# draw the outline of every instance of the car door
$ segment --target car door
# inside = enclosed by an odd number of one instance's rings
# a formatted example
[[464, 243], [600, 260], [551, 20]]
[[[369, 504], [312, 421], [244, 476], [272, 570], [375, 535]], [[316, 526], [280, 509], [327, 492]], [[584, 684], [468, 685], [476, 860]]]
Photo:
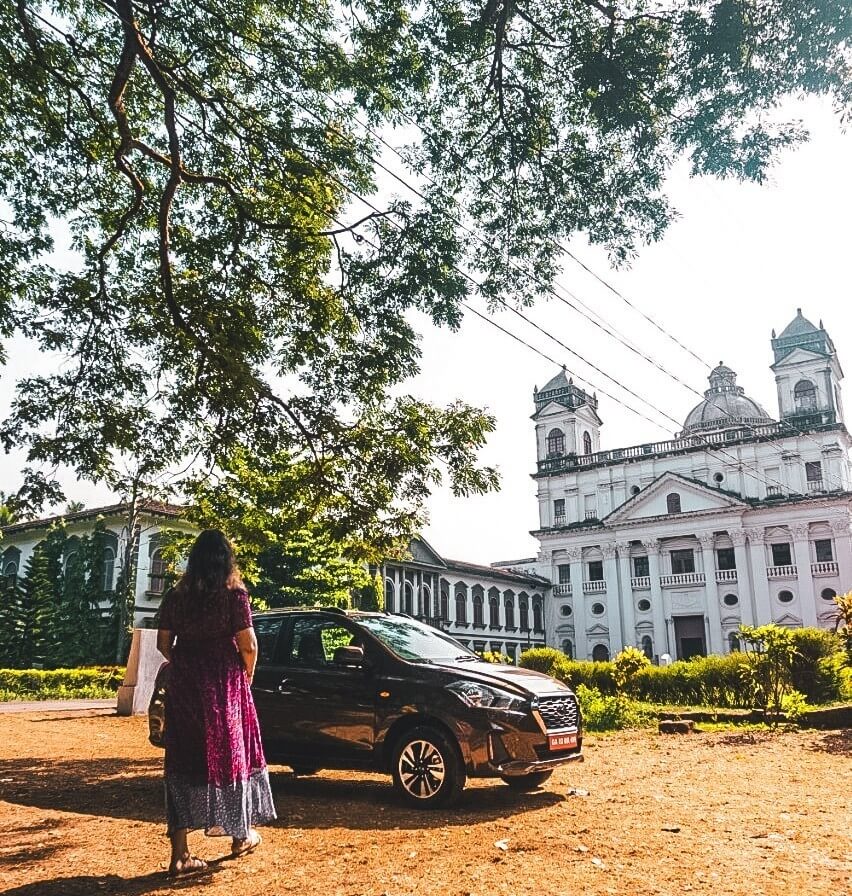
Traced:
[[371, 764], [375, 735], [376, 701], [376, 679], [374, 669], [341, 665], [334, 662], [334, 653], [339, 646], [362, 645], [359, 633], [344, 617], [318, 613], [292, 618], [282, 676], [278, 686], [278, 715], [283, 720], [280, 725], [287, 728], [286, 741], [290, 755], [310, 765], [367, 766]]
[[286, 655], [289, 636], [289, 618], [283, 615], [275, 616], [256, 616], [253, 622], [259, 646], [259, 654], [252, 687], [252, 693], [259, 720], [264, 748], [268, 761], [285, 760], [292, 745], [289, 741], [289, 726], [287, 718], [281, 714], [281, 696], [279, 688], [288, 671], [283, 659]]

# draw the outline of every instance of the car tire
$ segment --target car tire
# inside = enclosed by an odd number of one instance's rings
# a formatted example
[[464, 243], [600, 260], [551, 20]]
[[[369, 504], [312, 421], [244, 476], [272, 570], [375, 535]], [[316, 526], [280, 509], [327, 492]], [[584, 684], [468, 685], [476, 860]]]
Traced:
[[393, 753], [391, 769], [395, 788], [408, 804], [417, 808], [428, 809], [448, 807], [457, 801], [464, 787], [466, 777], [461, 756], [457, 746], [449, 736], [439, 729], [431, 726], [418, 726], [404, 733], [396, 743]]
[[540, 787], [549, 780], [553, 773], [552, 769], [518, 776], [507, 776], [503, 779], [508, 786], [512, 789], [519, 792], [530, 792]]
[[315, 774], [320, 770], [316, 767], [298, 766], [292, 766], [292, 771], [294, 776], [299, 777], [310, 776]]

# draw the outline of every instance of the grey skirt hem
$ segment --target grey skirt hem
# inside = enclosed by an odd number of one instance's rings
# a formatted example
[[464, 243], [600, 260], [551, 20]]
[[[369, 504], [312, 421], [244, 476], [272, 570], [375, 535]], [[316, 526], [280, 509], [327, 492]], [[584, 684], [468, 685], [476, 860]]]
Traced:
[[254, 770], [247, 780], [234, 782], [220, 786], [212, 784], [192, 782], [181, 775], [167, 774], [165, 780], [165, 797], [168, 834], [181, 829], [195, 830], [203, 829], [208, 836], [228, 836], [238, 839], [246, 839], [252, 827], [275, 820], [276, 815], [267, 768]]

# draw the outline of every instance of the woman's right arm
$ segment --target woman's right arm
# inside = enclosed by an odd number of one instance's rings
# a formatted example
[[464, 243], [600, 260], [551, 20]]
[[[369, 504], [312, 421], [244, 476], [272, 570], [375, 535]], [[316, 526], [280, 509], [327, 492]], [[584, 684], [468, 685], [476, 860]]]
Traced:
[[252, 680], [257, 660], [258, 654], [258, 645], [254, 629], [251, 627], [237, 632], [235, 636], [236, 643], [250, 684]]

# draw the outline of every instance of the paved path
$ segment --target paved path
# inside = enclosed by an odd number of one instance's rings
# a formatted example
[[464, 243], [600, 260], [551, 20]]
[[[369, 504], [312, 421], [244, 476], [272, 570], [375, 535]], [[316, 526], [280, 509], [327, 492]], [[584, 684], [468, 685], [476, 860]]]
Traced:
[[40, 701], [16, 701], [0, 702], [0, 713], [22, 713], [68, 711], [102, 715], [114, 714], [116, 710], [116, 698], [109, 699], [79, 699]]

